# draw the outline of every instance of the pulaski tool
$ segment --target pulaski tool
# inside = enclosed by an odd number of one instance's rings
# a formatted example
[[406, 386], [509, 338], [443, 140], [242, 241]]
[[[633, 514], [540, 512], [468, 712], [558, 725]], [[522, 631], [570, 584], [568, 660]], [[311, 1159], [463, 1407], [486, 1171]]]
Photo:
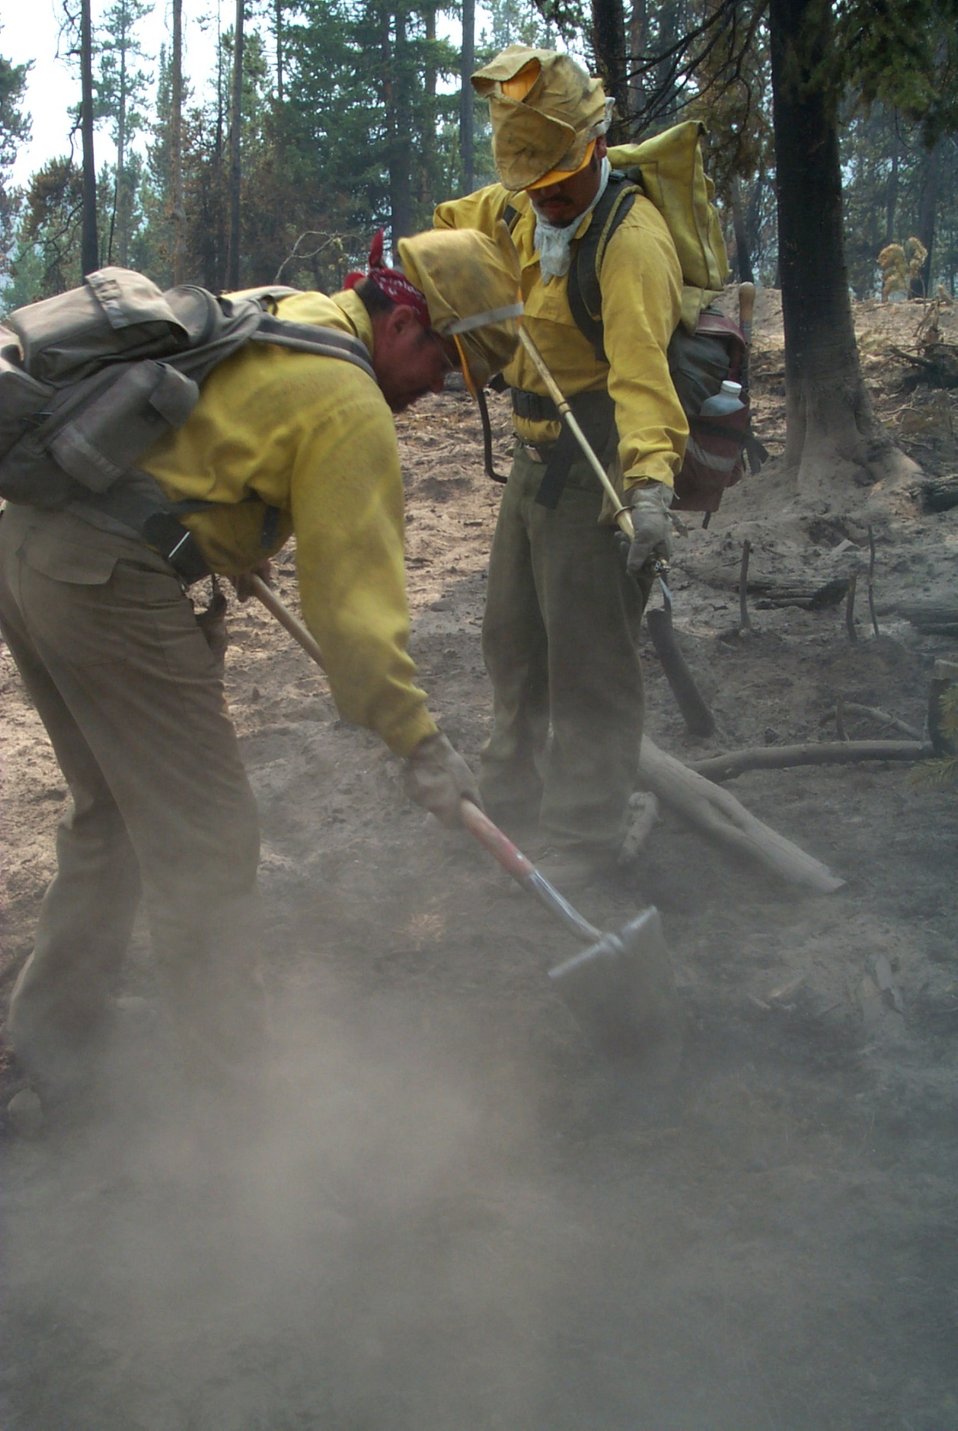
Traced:
[[[670, 959], [657, 909], [650, 906], [615, 932], [602, 932], [583, 917], [473, 801], [462, 800], [462, 821], [465, 828], [521, 887], [542, 903], [571, 933], [590, 942], [584, 950], [549, 969], [549, 979], [587, 1035], [617, 1070], [633, 1070], [652, 1083], [665, 1083], [674, 1076], [682, 1054], [683, 1022], [675, 989]], [[322, 669], [321, 651], [310, 633], [257, 574], [248, 578], [251, 591]]]

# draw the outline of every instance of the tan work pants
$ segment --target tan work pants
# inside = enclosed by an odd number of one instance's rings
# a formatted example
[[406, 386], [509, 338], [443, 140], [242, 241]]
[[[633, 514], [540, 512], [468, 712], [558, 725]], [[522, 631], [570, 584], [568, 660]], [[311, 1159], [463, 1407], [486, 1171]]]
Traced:
[[0, 517], [0, 627], [52, 743], [72, 798], [57, 835], [57, 873], [42, 902], [34, 949], [13, 990], [7, 1031], [15, 1051], [37, 1083], [67, 1085], [82, 1074], [94, 1046], [126, 951], [141, 892], [145, 901], [160, 987], [169, 1007], [189, 1074], [228, 1076], [259, 1052], [263, 1031], [262, 993], [258, 978], [259, 906], [255, 884], [259, 850], [257, 813], [225, 702], [221, 667], [197, 624], [191, 602], [165, 562], [137, 541], [99, 531], [69, 515], [11, 506]]
[[598, 480], [583, 460], [574, 462], [554, 511], [535, 502], [545, 467], [519, 445], [504, 491], [491, 553], [481, 646], [494, 693], [494, 728], [482, 756], [480, 781], [484, 802], [507, 829], [526, 830], [537, 820], [543, 840], [560, 848], [574, 846], [602, 858], [615, 856], [621, 844], [629, 799], [635, 787], [643, 717], [643, 695], [637, 640], [646, 595], [626, 574], [624, 557], [615, 545], [615, 528], [597, 525], [603, 498]]

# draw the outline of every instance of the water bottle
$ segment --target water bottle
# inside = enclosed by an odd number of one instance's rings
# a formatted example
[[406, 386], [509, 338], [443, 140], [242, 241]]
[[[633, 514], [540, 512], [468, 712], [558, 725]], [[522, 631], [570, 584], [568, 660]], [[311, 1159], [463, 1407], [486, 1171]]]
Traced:
[[725, 379], [717, 393], [707, 399], [701, 406], [699, 415], [703, 417], [715, 417], [728, 415], [743, 409], [744, 405], [741, 399], [741, 384]]

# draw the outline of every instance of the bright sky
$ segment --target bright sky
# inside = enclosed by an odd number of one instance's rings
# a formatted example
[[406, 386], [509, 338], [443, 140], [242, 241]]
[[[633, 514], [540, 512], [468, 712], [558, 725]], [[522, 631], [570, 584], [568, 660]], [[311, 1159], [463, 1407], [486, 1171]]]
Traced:
[[[59, 37], [64, 0], [7, 0], [0, 21], [0, 54], [15, 63], [35, 62], [28, 76], [25, 108], [32, 118], [32, 137], [29, 145], [21, 146], [13, 170], [13, 182], [23, 185], [46, 160], [67, 152], [69, 130], [68, 109], [79, 102], [79, 73], [62, 56], [68, 44]], [[182, 0], [184, 67], [199, 99], [214, 65], [217, 32], [232, 25], [234, 0]], [[171, 6], [168, 0], [155, 0], [154, 9], [135, 30], [142, 49], [153, 62], [142, 62], [155, 81], [161, 44], [171, 45]], [[97, 129], [97, 164], [112, 157], [112, 149], [104, 126]], [[115, 0], [92, 0], [94, 27]], [[477, 5], [478, 25], [484, 24], [485, 14], [481, 4]], [[459, 42], [457, 26], [451, 27], [455, 43]], [[75, 152], [79, 158], [79, 136], [75, 137]]]
[[[62, 0], [22, 0], [5, 6], [0, 28], [0, 53], [18, 65], [33, 59], [34, 66], [29, 75], [25, 106], [32, 119], [31, 144], [21, 147], [13, 171], [14, 182], [22, 184], [49, 158], [67, 152], [69, 127], [67, 109], [79, 101], [79, 77], [77, 71], [56, 55], [67, 47], [59, 38]], [[184, 54], [187, 71], [195, 84], [210, 66], [214, 42], [217, 0], [197, 4], [197, 0], [183, 0]], [[135, 31], [147, 56], [158, 57], [161, 43], [171, 44], [169, 4], [159, 0], [152, 14]], [[93, 0], [94, 26], [113, 0]], [[109, 140], [98, 129], [98, 147], [103, 157], [109, 157]], [[142, 66], [153, 73], [155, 83], [157, 63]]]

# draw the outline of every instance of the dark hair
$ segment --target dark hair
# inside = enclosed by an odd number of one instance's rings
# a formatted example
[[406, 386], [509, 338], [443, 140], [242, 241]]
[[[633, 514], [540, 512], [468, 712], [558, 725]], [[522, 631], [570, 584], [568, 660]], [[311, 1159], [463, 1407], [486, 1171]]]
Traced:
[[361, 300], [370, 316], [388, 312], [398, 305], [372, 280], [367, 277], [356, 284], [354, 290]]

